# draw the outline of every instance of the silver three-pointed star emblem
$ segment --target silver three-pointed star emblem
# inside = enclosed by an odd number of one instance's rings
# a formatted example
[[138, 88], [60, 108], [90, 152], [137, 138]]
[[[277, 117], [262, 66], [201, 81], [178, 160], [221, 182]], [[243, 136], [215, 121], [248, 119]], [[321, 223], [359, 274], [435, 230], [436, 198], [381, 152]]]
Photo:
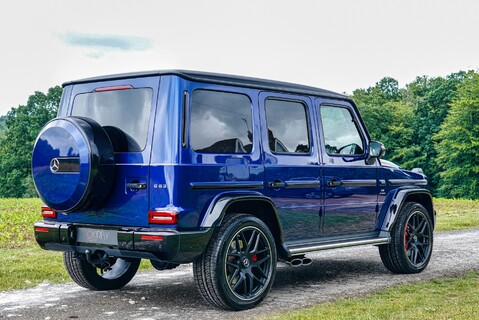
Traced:
[[58, 159], [57, 158], [53, 158], [50, 163], [50, 168], [53, 173], [54, 173], [58, 172], [60, 164]]

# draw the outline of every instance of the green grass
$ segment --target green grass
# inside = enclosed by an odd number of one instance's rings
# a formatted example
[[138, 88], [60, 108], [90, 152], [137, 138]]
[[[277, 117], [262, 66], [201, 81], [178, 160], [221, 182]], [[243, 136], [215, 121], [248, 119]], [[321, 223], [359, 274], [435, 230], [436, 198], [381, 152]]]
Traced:
[[21, 289], [35, 286], [43, 282], [59, 283], [71, 281], [63, 266], [62, 258], [62, 254], [58, 252], [48, 251], [43, 250], [38, 246], [30, 248], [12, 249], [0, 249], [0, 280], [0, 291], [4, 290]]
[[267, 319], [285, 320], [302, 319], [394, 319], [477, 319], [479, 311], [479, 271], [471, 271], [459, 277], [439, 279], [410, 285], [404, 285], [387, 289], [364, 297], [358, 297], [343, 299], [331, 302], [319, 304], [311, 308], [284, 313], [280, 315], [267, 317]]
[[35, 222], [43, 219], [41, 215], [41, 207], [42, 203], [40, 199], [0, 199], [0, 249], [29, 248], [36, 246], [36, 243], [34, 238], [33, 225]]
[[435, 208], [437, 212], [437, 224], [436, 231], [455, 230], [459, 230], [471, 228], [479, 228], [479, 200], [451, 199], [435, 199], [434, 202]]

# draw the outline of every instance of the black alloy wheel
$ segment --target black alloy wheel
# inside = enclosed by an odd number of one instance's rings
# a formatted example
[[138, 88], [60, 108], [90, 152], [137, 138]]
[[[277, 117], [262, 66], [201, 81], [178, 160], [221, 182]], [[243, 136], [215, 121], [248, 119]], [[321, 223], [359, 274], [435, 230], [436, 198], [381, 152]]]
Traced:
[[410, 263], [416, 268], [420, 268], [428, 261], [431, 254], [432, 246], [432, 227], [425, 214], [421, 211], [417, 210], [412, 213], [407, 222], [405, 227], [404, 234], [405, 250]]
[[277, 259], [276, 246], [272, 233], [263, 221], [253, 216], [244, 214], [233, 214], [225, 217], [221, 227], [216, 230], [203, 254], [194, 261], [193, 266], [196, 285], [200, 293], [205, 300], [218, 308], [232, 310], [243, 310], [252, 308], [259, 304], [267, 295], [274, 281]]
[[252, 300], [261, 295], [266, 288], [272, 273], [272, 257], [271, 246], [265, 234], [259, 229], [253, 226], [248, 226], [238, 231], [234, 237], [230, 241], [224, 263], [225, 277], [229, 288], [234, 295], [238, 298], [245, 301]]
[[423, 205], [417, 203], [411, 202], [405, 204], [398, 214], [397, 220], [395, 222], [390, 231], [391, 235], [391, 239], [390, 244], [380, 245], [379, 248], [381, 259], [386, 268], [395, 273], [409, 274], [412, 273], [418, 273], [424, 270], [427, 266], [432, 255], [433, 245], [433, 232], [434, 226], [430, 215]]

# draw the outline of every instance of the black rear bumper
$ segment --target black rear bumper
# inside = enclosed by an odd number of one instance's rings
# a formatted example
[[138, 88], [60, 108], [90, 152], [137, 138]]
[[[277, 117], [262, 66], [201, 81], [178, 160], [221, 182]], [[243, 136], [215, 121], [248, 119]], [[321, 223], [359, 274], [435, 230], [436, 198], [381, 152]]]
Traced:
[[[35, 223], [34, 227], [36, 240], [41, 247], [46, 250], [65, 251], [70, 251], [79, 253], [83, 253], [87, 250], [93, 251], [103, 251], [112, 256], [126, 258], [136, 258], [151, 259], [179, 263], [187, 263], [191, 262], [204, 251], [211, 237], [213, 230], [212, 228], [196, 231], [180, 232], [176, 230], [152, 228], [132, 228], [116, 226], [83, 225], [75, 224], [43, 221]], [[82, 228], [86, 228], [100, 232], [104, 231], [111, 235], [117, 239], [107, 241], [79, 242], [78, 231]]]

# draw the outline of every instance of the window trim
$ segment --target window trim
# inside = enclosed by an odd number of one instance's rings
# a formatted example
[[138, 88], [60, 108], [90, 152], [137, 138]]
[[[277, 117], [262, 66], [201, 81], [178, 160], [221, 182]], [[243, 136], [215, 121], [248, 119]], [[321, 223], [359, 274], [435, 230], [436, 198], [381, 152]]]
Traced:
[[[188, 114], [186, 134], [188, 138], [187, 141], [188, 141], [187, 145], [189, 146], [190, 150], [198, 154], [213, 155], [228, 155], [251, 156], [255, 152], [255, 148], [254, 137], [255, 136], [254, 129], [254, 117], [253, 102], [250, 96], [243, 92], [235, 91], [221, 90], [211, 89], [203, 87], [197, 87], [189, 94], [188, 101]], [[236, 153], [214, 152], [204, 152], [199, 150], [195, 150], [191, 142], [191, 127], [192, 123], [191, 114], [192, 114], [191, 110], [193, 105], [192, 100], [194, 95], [196, 91], [204, 91], [222, 93], [230, 94], [239, 95], [245, 96], [249, 102], [250, 112], [250, 116], [251, 122], [250, 122], [253, 138], [252, 144], [252, 148], [250, 152], [242, 153]]]
[[[348, 105], [329, 103], [320, 103], [318, 110], [319, 123], [321, 132], [321, 147], [327, 156], [331, 157], [344, 158], [358, 158], [362, 159], [363, 157], [367, 156], [367, 141], [365, 133], [363, 132], [363, 128], [360, 124], [359, 119], [354, 109]], [[346, 154], [331, 154], [327, 151], [324, 130], [323, 122], [323, 118], [321, 114], [321, 109], [324, 107], [329, 107], [342, 108], [348, 111], [359, 134], [362, 144], [363, 153], [361, 154], [350, 155]]]
[[267, 101], [272, 100], [297, 103], [302, 104], [304, 109], [307, 128], [308, 143], [309, 151], [305, 152], [274, 152], [270, 149], [269, 144], [269, 134], [266, 135], [267, 143], [262, 143], [267, 146], [270, 153], [276, 155], [301, 156], [311, 156], [313, 152], [312, 138], [311, 131], [311, 118], [309, 112], [309, 108], [307, 103], [305, 100], [297, 99], [284, 98], [274, 95], [270, 95], [265, 98], [263, 102], [265, 119], [266, 125], [266, 130], [269, 130], [268, 121], [268, 115], [266, 110], [267, 108]]
[[186, 148], [188, 144], [189, 128], [190, 128], [189, 119], [189, 118], [190, 96], [188, 91], [186, 89], [183, 93], [182, 118], [181, 120], [182, 122], [181, 143], [183, 148]]

